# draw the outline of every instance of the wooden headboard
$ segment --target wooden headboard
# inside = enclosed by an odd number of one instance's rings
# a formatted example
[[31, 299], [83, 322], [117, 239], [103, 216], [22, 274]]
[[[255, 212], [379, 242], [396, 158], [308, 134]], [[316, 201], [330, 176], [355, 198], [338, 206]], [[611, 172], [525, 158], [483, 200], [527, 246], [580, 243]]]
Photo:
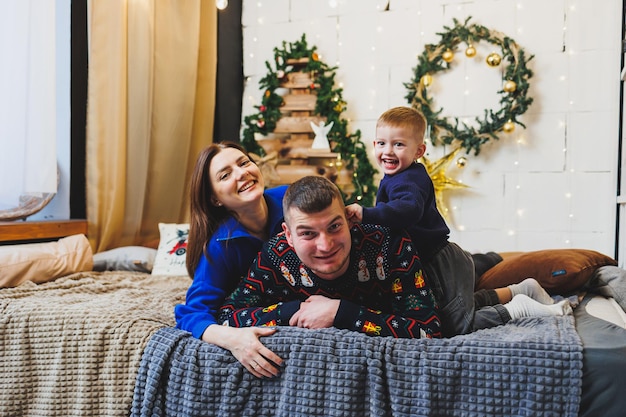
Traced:
[[0, 243], [10, 243], [33, 241], [42, 241], [56, 239], [76, 234], [87, 234], [87, 221], [83, 219], [70, 219], [68, 220], [34, 221], [22, 221], [0, 222]]

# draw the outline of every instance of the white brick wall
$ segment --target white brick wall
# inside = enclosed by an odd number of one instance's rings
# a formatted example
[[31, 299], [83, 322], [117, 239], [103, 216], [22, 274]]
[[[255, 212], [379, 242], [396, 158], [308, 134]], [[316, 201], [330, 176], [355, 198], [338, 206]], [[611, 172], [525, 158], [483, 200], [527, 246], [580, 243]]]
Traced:
[[[471, 252], [533, 250], [549, 248], [588, 248], [614, 256], [615, 248], [621, 36], [622, 0], [462, 0], [244, 0], [242, 23], [244, 27], [244, 72], [248, 79], [244, 95], [243, 116], [250, 114], [261, 97], [257, 80], [266, 74], [265, 61], [273, 59], [273, 48], [282, 46], [282, 41], [295, 42], [305, 32], [309, 45], [316, 45], [321, 58], [330, 65], [339, 65], [336, 80], [342, 84], [351, 130], [360, 129], [368, 146], [373, 138], [375, 119], [390, 106], [406, 105], [404, 82], [410, 81], [417, 58], [426, 43], [438, 43], [444, 26], [453, 26], [453, 17], [463, 21], [471, 15], [471, 21], [502, 32], [514, 39], [533, 59], [529, 65], [534, 72], [529, 93], [536, 100], [522, 119], [528, 129], [517, 126], [513, 133], [483, 147], [479, 156], [467, 155], [468, 164], [462, 170], [452, 163], [447, 174], [472, 188], [446, 193], [447, 207], [452, 210], [452, 239]], [[463, 117], [482, 113], [485, 108], [498, 108], [499, 73], [479, 60], [465, 61], [462, 66], [439, 75], [436, 100], [447, 115]], [[428, 156], [434, 160], [445, 154], [446, 149], [430, 146]], [[490, 44], [476, 44], [480, 56], [489, 53]]]

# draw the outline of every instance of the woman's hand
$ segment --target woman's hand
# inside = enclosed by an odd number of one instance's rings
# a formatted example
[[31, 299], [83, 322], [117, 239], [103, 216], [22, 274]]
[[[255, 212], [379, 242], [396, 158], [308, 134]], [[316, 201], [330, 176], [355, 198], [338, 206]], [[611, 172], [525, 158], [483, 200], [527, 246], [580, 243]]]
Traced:
[[256, 377], [260, 378], [264, 377], [271, 378], [279, 375], [279, 371], [278, 367], [282, 366], [283, 360], [277, 355], [262, 344], [259, 338], [269, 336], [275, 333], [278, 329], [270, 327], [253, 327], [237, 328], [213, 324], [206, 329], [202, 336], [202, 340], [208, 342], [229, 350], [236, 359], [250, 372]]

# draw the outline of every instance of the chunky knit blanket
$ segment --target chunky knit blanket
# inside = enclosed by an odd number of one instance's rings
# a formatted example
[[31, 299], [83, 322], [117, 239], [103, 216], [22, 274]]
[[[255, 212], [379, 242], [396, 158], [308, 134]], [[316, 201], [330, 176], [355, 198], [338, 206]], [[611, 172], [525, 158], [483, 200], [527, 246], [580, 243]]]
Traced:
[[135, 381], [143, 349], [153, 334], [159, 329], [174, 325], [173, 305], [183, 301], [190, 279], [155, 277], [146, 274], [117, 272], [88, 272], [73, 274], [45, 284], [24, 283], [16, 288], [0, 288], [0, 416], [44, 416], [48, 417], [89, 416], [127, 417], [130, 412]]
[[226, 351], [193, 338], [189, 333], [171, 328], [160, 329], [150, 340], [141, 361], [131, 411], [132, 416], [452, 416], [576, 416], [581, 396], [582, 348], [572, 317], [523, 319], [498, 327], [448, 339], [434, 340], [414, 340], [373, 337], [336, 329], [312, 330], [282, 327], [275, 335], [264, 339], [265, 344], [287, 361], [280, 377], [270, 379], [255, 379]]

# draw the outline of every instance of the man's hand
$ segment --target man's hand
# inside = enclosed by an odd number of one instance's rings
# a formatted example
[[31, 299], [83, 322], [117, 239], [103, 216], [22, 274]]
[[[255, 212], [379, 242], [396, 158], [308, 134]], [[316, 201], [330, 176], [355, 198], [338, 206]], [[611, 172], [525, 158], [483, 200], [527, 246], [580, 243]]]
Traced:
[[331, 299], [321, 295], [311, 295], [306, 301], [301, 303], [300, 308], [291, 318], [289, 322], [290, 326], [314, 329], [327, 328], [332, 327], [341, 300]]

